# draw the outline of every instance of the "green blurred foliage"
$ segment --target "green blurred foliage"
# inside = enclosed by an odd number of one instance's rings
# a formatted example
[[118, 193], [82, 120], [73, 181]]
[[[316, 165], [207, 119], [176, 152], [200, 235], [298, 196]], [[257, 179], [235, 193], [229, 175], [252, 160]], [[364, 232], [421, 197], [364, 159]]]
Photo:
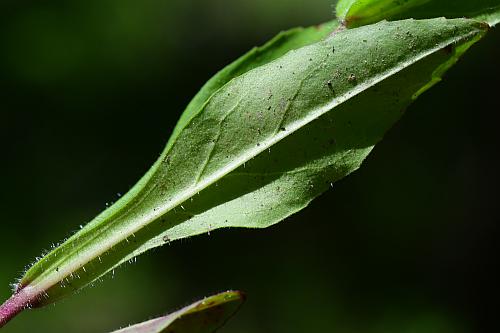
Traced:
[[[497, 289], [498, 216], [498, 125], [499, 30], [494, 30], [483, 42], [474, 47], [437, 87], [423, 95], [375, 150], [361, 170], [341, 182], [306, 209], [285, 222], [266, 230], [223, 230], [160, 248], [117, 271], [115, 276], [54, 306], [24, 313], [5, 328], [4, 332], [104, 332], [172, 310], [204, 295], [231, 288], [245, 290], [249, 297], [247, 304], [222, 332], [260, 333], [267, 332], [414, 332], [488, 332], [497, 315], [495, 300], [500, 296]], [[222, 66], [286, 28], [328, 21], [333, 15], [331, 0], [232, 1], [130, 0], [55, 1], [49, 2], [5, 0], [0, 6], [0, 130], [2, 142], [0, 207], [2, 212], [0, 298], [9, 297], [9, 285], [42, 250], [63, 239], [133, 185], [158, 156], [183, 108], [201, 85]]]

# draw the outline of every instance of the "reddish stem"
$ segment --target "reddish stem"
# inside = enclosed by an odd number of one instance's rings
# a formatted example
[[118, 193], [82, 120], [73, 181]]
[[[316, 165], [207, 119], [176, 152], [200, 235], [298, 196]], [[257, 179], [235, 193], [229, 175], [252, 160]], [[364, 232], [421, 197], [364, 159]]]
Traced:
[[5, 303], [0, 306], [0, 328], [6, 324], [18, 314], [28, 307], [30, 302], [29, 297], [24, 290], [20, 290], [11, 296]]

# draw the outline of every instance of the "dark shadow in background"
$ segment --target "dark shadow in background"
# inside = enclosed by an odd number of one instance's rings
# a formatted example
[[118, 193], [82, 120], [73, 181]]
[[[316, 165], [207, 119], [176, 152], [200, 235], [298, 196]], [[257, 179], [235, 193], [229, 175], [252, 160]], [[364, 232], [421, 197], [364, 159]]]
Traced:
[[[370, 156], [361, 170], [341, 182], [299, 214], [268, 230], [224, 230], [157, 249], [101, 284], [50, 308], [26, 313], [5, 328], [5, 332], [49, 331], [54, 332], [102, 332], [170, 310], [209, 293], [237, 287], [247, 291], [250, 300], [224, 332], [488, 332], [497, 321], [499, 232], [498, 227], [498, 124], [499, 30], [495, 30], [471, 50], [443, 82], [420, 98]], [[0, 117], [2, 190], [0, 199], [2, 212], [0, 294], [3, 299], [9, 296], [8, 283], [19, 275], [25, 264], [92, 217], [136, 182], [159, 155], [180, 112], [200, 86], [217, 70], [253, 46], [264, 42], [282, 29], [298, 25], [310, 25], [331, 19], [329, 1], [170, 1], [94, 0], [78, 2], [52, 1], [49, 5], [33, 1], [4, 1], [1, 6], [0, 29]]]

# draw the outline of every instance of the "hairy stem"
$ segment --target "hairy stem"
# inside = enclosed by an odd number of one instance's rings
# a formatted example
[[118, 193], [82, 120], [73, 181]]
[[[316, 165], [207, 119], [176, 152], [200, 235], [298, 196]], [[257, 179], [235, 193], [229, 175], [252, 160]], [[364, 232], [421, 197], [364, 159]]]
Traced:
[[28, 292], [24, 289], [23, 289], [11, 296], [5, 303], [0, 306], [0, 328], [6, 324], [18, 314], [25, 309], [30, 306], [30, 296]]

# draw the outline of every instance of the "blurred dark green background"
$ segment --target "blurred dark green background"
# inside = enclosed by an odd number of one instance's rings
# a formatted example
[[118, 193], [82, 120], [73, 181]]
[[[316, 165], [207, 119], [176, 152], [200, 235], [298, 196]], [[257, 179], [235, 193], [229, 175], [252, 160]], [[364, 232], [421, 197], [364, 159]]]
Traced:
[[[48, 308], [24, 313], [5, 328], [5, 332], [104, 332], [170, 311], [208, 294], [234, 287], [248, 292], [248, 303], [222, 332], [233, 333], [319, 332], [402, 333], [490, 332], [498, 317], [499, 199], [499, 120], [500, 30], [496, 30], [471, 50], [437, 87], [423, 95], [368, 159], [361, 170], [342, 181], [299, 214], [268, 230], [224, 230], [156, 249], [98, 285]], [[282, 29], [327, 21], [333, 16], [331, 0], [212, 0], [140, 0], [34, 1], [4, 0], [0, 6], [0, 95], [1, 170], [0, 299], [10, 296], [9, 285], [37, 255], [78, 228], [133, 185], [158, 156], [184, 106], [210, 76], [254, 45], [261, 44]]]

